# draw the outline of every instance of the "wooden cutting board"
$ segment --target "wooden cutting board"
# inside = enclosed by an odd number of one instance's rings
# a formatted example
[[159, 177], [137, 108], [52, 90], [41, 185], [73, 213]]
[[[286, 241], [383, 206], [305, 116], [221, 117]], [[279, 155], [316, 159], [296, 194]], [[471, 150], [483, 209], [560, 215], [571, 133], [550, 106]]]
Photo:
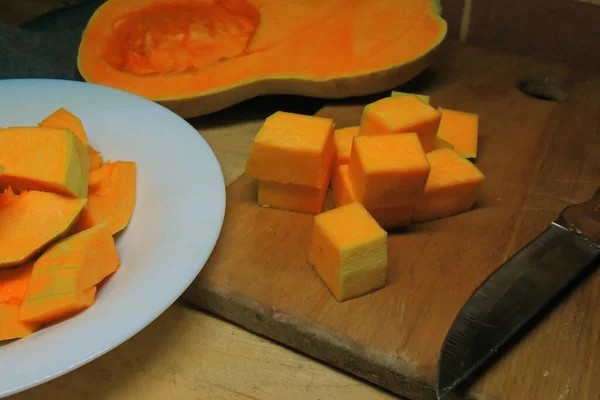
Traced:
[[[336, 301], [306, 261], [313, 216], [261, 207], [256, 205], [256, 182], [243, 175], [228, 186], [226, 215], [222, 233], [210, 260], [183, 297], [188, 301], [243, 326], [411, 399], [433, 399], [439, 350], [450, 324], [469, 295], [493, 270], [552, 221], [565, 205], [587, 199], [600, 184], [600, 77], [507, 54], [454, 44], [448, 46], [432, 69], [401, 89], [429, 94], [433, 105], [478, 113], [480, 117], [480, 141], [477, 165], [486, 176], [483, 193], [471, 212], [438, 221], [414, 225], [404, 232], [389, 232], [389, 276], [386, 288], [343, 304]], [[595, 272], [538, 322], [528, 334], [466, 388], [465, 398], [515, 400], [560, 399], [597, 400], [600, 396], [600, 272]], [[338, 128], [358, 124], [363, 105], [372, 98], [335, 103], [320, 110], [317, 115], [333, 117]], [[527, 96], [517, 88], [523, 77], [554, 81], [569, 97], [556, 102]]]

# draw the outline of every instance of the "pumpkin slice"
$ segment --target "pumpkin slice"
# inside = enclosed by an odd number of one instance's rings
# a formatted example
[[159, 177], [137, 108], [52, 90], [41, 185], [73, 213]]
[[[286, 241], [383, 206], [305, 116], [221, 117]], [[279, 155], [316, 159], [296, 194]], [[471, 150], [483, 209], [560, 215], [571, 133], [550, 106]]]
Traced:
[[424, 150], [429, 153], [433, 148], [441, 118], [441, 113], [437, 110], [419, 99], [415, 96], [396, 96], [381, 99], [365, 106], [362, 114], [359, 135], [374, 135], [398, 133], [416, 133]]
[[2, 174], [4, 170], [4, 169], [1, 165], [0, 168], [0, 175], [2, 175]]
[[34, 264], [28, 287], [20, 312], [20, 320], [26, 322], [51, 323], [57, 320], [62, 319], [93, 304], [96, 290], [96, 285], [119, 268], [120, 262], [113, 237], [106, 223], [102, 223], [94, 227], [71, 236], [55, 244], [45, 251]]
[[88, 145], [88, 138], [81, 120], [65, 108], [59, 108], [39, 123], [39, 126], [51, 128], [65, 128], [71, 130], [84, 144]]
[[25, 337], [36, 331], [40, 325], [39, 323], [20, 321], [19, 317], [21, 304], [18, 302], [6, 302], [4, 303], [0, 303], [0, 341], [5, 340], [16, 339]]
[[111, 233], [115, 234], [124, 229], [129, 223], [136, 201], [136, 163], [131, 161], [117, 161], [104, 163], [100, 168], [90, 172], [88, 201], [87, 205], [74, 225], [71, 232], [75, 233], [92, 227], [102, 222], [106, 222]]
[[455, 151], [463, 157], [473, 159], [477, 157], [478, 139], [478, 115], [476, 114], [448, 109], [440, 109], [442, 116], [438, 132], [438, 137], [452, 144]]
[[422, 197], [417, 203], [413, 216], [413, 222], [421, 222], [448, 217], [468, 211], [473, 206], [485, 177], [475, 165], [452, 150], [448, 149], [439, 149], [426, 154], [431, 166], [431, 171]]
[[100, 153], [95, 148], [90, 145], [81, 119], [65, 108], [60, 108], [40, 122], [39, 126], [44, 127], [70, 129], [83, 143], [87, 145], [89, 156], [89, 170], [91, 171], [100, 167], [103, 161]]
[[47, 191], [79, 197], [86, 197], [89, 171], [89, 155], [86, 147], [73, 132], [67, 129], [36, 127], [13, 127], [0, 130], [0, 159], [5, 170], [0, 177], [0, 186], [6, 187], [10, 186], [15, 190], [34, 190]]
[[27, 289], [31, 275], [33, 266], [33, 262], [29, 262], [23, 265], [11, 268], [0, 269], [0, 341], [25, 337], [32, 333], [38, 328], [38, 324], [34, 323], [27, 323], [19, 321], [19, 311]]
[[31, 275], [33, 266], [33, 262], [31, 261], [22, 265], [10, 268], [6, 268], [0, 269], [0, 303], [15, 302], [21, 303], [25, 295], [26, 291]]
[[338, 301], [343, 301], [360, 296], [378, 289], [384, 286], [386, 281], [388, 260], [387, 255], [387, 234], [360, 203], [354, 202], [322, 213], [316, 216], [314, 220], [311, 242], [309, 250], [308, 261]]
[[87, 200], [82, 198], [73, 198], [47, 192], [29, 191], [16, 195], [11, 190], [7, 190], [0, 195], [0, 247], [0, 267], [7, 267], [24, 263], [45, 247], [49, 243], [67, 232], [85, 205]]
[[447, 33], [447, 25], [442, 17], [438, 0], [275, 0], [184, 1], [144, 0], [129, 1], [110, 0], [101, 5], [88, 21], [78, 51], [78, 69], [86, 81], [122, 89], [159, 102], [185, 117], [198, 116], [219, 110], [258, 95], [287, 93], [327, 98], [342, 98], [371, 94], [394, 88], [411, 79], [427, 67]]

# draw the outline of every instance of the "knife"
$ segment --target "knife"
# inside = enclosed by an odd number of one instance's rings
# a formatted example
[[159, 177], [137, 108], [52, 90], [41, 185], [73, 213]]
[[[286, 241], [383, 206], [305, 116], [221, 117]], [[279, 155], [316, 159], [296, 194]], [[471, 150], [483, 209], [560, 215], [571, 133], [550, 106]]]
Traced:
[[480, 367], [527, 323], [576, 278], [596, 262], [600, 255], [600, 187], [591, 199], [583, 203], [571, 205], [562, 210], [557, 218], [542, 232], [500, 266], [479, 286], [465, 303], [452, 324], [441, 347], [436, 389], [438, 400], [442, 399]]

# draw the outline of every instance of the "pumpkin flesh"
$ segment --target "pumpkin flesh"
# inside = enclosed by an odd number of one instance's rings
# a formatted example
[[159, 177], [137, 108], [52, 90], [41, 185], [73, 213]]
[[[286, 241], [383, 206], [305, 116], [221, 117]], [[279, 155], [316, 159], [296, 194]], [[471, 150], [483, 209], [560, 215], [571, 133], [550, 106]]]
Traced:
[[37, 191], [29, 191], [16, 195], [9, 189], [0, 194], [0, 226], [4, 227], [0, 231], [0, 268], [18, 265], [30, 259], [47, 245], [67, 232], [80, 213], [87, 201], [85, 198], [72, 198], [52, 193]]
[[136, 163], [131, 161], [116, 161], [105, 163], [97, 169], [90, 172], [88, 197], [86, 206], [81, 212], [70, 233], [76, 233], [93, 227], [101, 223], [107, 223], [111, 234], [115, 234], [123, 230], [129, 223], [136, 201]]
[[[147, 0], [129, 1], [109, 0], [96, 10], [83, 34], [78, 55], [78, 69], [86, 81], [114, 87], [158, 101], [190, 99], [237, 88], [238, 92], [221, 101], [233, 104], [258, 93], [307, 92], [326, 97], [342, 97], [351, 94], [373, 93], [383, 88], [396, 86], [411, 78], [426, 67], [427, 62], [403, 74], [393, 69], [406, 67], [426, 56], [441, 43], [446, 34], [446, 22], [440, 17], [435, 3], [430, 0], [403, 0], [401, 7], [396, 0], [221, 0], [193, 0], [181, 1]], [[349, 85], [322, 85], [298, 87], [294, 80], [318, 82], [355, 78], [360, 76], [365, 81]], [[389, 70], [391, 76], [383, 81], [372, 73]], [[260, 82], [260, 88], [242, 90], [240, 86]], [[195, 109], [187, 112], [199, 116], [204, 110]]]

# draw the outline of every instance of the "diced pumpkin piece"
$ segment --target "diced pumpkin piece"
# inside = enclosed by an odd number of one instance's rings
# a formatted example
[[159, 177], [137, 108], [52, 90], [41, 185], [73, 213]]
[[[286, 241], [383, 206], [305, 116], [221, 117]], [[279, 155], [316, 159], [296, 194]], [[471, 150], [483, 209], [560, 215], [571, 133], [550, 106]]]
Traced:
[[355, 195], [354, 190], [350, 181], [348, 170], [349, 167], [348, 164], [343, 164], [335, 167], [333, 172], [332, 183], [334, 202], [337, 207], [351, 203], [357, 201]]
[[86, 199], [69, 197], [49, 192], [27, 191], [16, 196], [12, 191], [8, 190], [0, 195], [0, 248], [0, 267], [7, 267], [17, 265], [26, 262], [48, 244], [68, 231], [86, 203]]
[[0, 303], [0, 341], [14, 339], [22, 338], [27, 336], [34, 332], [39, 328], [39, 324], [37, 323], [26, 322], [20, 321], [19, 316], [21, 304], [18, 302], [6, 302], [4, 303]]
[[364, 107], [360, 125], [359, 136], [388, 134], [397, 133], [416, 133], [420, 139], [423, 149], [427, 152], [433, 149], [434, 144], [441, 118], [441, 112], [414, 96], [399, 96], [384, 98], [369, 104]]
[[0, 177], [0, 186], [6, 187], [10, 186], [17, 191], [28, 190], [48, 191], [78, 197], [86, 197], [89, 171], [89, 157], [86, 145], [79, 140], [72, 131], [67, 129], [36, 127], [13, 127], [0, 130], [0, 159], [4, 168], [4, 172]]
[[476, 158], [478, 146], [478, 114], [448, 109], [440, 109], [442, 116], [438, 132], [438, 137], [452, 144], [456, 152], [460, 155], [466, 158]]
[[59, 108], [39, 123], [41, 127], [70, 129], [84, 144], [88, 145], [88, 139], [82, 121], [75, 115], [64, 108]]
[[360, 203], [355, 202], [324, 212], [315, 216], [308, 260], [319, 276], [335, 297], [340, 302], [366, 294], [385, 286], [388, 260], [387, 253], [387, 234]]
[[424, 102], [428, 104], [430, 104], [430, 96], [426, 95], [411, 93], [396, 91], [392, 91], [391, 93], [391, 97], [413, 96], [414, 96]]
[[349, 160], [353, 138], [358, 135], [359, 130], [359, 126], [355, 126], [351, 127], [343, 128], [335, 130], [333, 134], [334, 142], [336, 149], [336, 164], [347, 164]]
[[103, 158], [100, 152], [99, 152], [92, 146], [88, 144], [88, 150], [90, 162], [89, 163], [89, 171], [92, 171], [97, 169], [100, 168], [103, 163]]
[[[259, 180], [270, 181], [315, 187], [321, 187], [325, 181], [324, 177], [330, 173], [334, 163], [335, 151], [333, 140], [333, 132], [334, 124], [333, 119], [278, 111], [267, 118], [255, 138], [249, 154], [245, 170], [246, 174]], [[325, 186], [329, 185], [328, 181]]]
[[120, 261], [113, 237], [106, 223], [102, 223], [91, 228], [73, 235], [55, 244], [45, 251], [34, 264], [29, 285], [21, 309], [20, 317], [22, 321], [50, 323], [63, 318], [92, 304], [95, 293], [95, 286], [118, 269], [120, 265]]
[[400, 135], [394, 134], [388, 135], [358, 136], [354, 139], [349, 164], [349, 175], [353, 185], [356, 198], [367, 208], [372, 207], [397, 206], [414, 204], [416, 200], [422, 193], [426, 183], [430, 168], [424, 151], [416, 134], [412, 133], [408, 133]]
[[[383, 207], [366, 207], [367, 210], [382, 228], [387, 229], [391, 229], [405, 227], [410, 224], [414, 208], [414, 204], [407, 205]], [[337, 176], [334, 180], [333, 190], [335, 203], [337, 207], [345, 205], [356, 201], [352, 184], [349, 176], [348, 165], [340, 165], [337, 169]]]
[[412, 217], [415, 207], [414, 205], [403, 205], [405, 206], [375, 207], [369, 208], [368, 210], [371, 215], [383, 229], [389, 230], [408, 227], [412, 221]]
[[316, 214], [321, 212], [328, 186], [317, 188], [307, 186], [281, 183], [269, 181], [258, 181], [258, 204], [274, 208], [304, 213]]
[[479, 189], [484, 181], [485, 177], [475, 165], [452, 150], [448, 149], [439, 149], [426, 154], [431, 166], [431, 171], [422, 197], [417, 203], [413, 216], [413, 222], [422, 222], [452, 216], [467, 211], [471, 209], [479, 193]]
[[28, 262], [23, 265], [7, 268], [0, 269], [0, 303], [13, 302], [17, 302], [20, 304], [23, 300], [31, 275], [33, 266], [33, 262]]
[[136, 201], [136, 163], [131, 161], [117, 161], [104, 163], [100, 168], [90, 172], [88, 202], [72, 229], [72, 233], [79, 232], [103, 222], [108, 223], [109, 229], [113, 235], [124, 229], [130, 221]]
[[433, 150], [439, 149], [443, 148], [454, 149], [454, 146], [450, 143], [438, 137], [436, 137]]

